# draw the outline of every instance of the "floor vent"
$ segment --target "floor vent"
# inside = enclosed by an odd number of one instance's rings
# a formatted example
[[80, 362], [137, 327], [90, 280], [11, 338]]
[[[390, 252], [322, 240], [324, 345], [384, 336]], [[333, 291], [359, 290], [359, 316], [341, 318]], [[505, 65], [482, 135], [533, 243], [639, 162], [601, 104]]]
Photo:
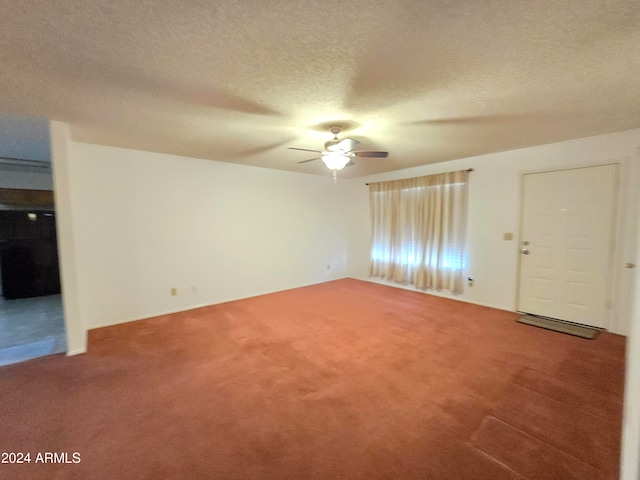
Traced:
[[517, 321], [517, 322], [534, 326], [551, 330], [592, 340], [598, 335], [599, 329], [555, 319], [524, 314]]

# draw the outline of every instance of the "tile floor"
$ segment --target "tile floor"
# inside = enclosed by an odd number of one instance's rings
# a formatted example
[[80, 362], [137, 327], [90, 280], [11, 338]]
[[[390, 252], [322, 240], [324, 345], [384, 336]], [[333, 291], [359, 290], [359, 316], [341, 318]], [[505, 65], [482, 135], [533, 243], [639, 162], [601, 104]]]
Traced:
[[0, 296], [0, 366], [24, 361], [29, 359], [66, 351], [66, 340], [61, 295], [46, 296], [21, 299], [7, 300]]

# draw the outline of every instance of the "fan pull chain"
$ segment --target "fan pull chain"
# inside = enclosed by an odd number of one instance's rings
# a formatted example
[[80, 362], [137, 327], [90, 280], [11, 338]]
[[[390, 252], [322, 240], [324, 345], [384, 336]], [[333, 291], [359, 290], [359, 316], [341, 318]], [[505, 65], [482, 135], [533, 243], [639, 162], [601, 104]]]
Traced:
[[333, 180], [334, 184], [337, 184], [337, 171], [335, 168], [333, 171]]

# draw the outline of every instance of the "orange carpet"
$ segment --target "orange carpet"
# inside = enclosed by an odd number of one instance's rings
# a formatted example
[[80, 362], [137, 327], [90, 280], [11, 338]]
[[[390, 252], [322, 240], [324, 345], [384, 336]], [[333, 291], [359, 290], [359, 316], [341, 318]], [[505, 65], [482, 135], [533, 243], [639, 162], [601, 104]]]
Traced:
[[[347, 279], [91, 331], [88, 354], [73, 357], [53, 356], [0, 368], [0, 452], [30, 452], [32, 463], [0, 464], [0, 479], [363, 479], [584, 480], [617, 478], [624, 371], [624, 337], [603, 333], [593, 341], [516, 323], [516, 314], [355, 280]], [[52, 459], [69, 463], [35, 462], [38, 453], [57, 453]]]

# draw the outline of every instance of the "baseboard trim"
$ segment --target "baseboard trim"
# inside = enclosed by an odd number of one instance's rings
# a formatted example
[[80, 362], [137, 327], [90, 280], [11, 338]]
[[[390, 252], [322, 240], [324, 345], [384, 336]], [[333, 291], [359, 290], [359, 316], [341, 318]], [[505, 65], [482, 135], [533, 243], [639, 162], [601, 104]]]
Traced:
[[102, 328], [138, 321], [145, 320], [162, 316], [185, 312], [198, 309], [251, 298], [277, 293], [283, 292], [296, 289], [344, 279], [351, 277], [344, 276], [342, 277], [334, 278], [292, 287], [244, 296], [230, 298], [208, 303], [193, 305], [161, 312], [131, 318], [122, 320], [95, 325], [87, 328], [91, 330]]
[[376, 284], [405, 290], [421, 294], [430, 295], [455, 301], [458, 301], [495, 309], [512, 313], [516, 313], [517, 310], [495, 305], [471, 300], [460, 296], [454, 296], [454, 294], [442, 294], [436, 291], [426, 291], [417, 289], [409, 285], [406, 285], [390, 283], [382, 279], [371, 278], [349, 277], [358, 280], [365, 281]]
[[87, 349], [85, 348], [78, 348], [80, 349], [76, 349], [68, 351], [64, 354], [67, 356], [72, 356], [87, 353]]

